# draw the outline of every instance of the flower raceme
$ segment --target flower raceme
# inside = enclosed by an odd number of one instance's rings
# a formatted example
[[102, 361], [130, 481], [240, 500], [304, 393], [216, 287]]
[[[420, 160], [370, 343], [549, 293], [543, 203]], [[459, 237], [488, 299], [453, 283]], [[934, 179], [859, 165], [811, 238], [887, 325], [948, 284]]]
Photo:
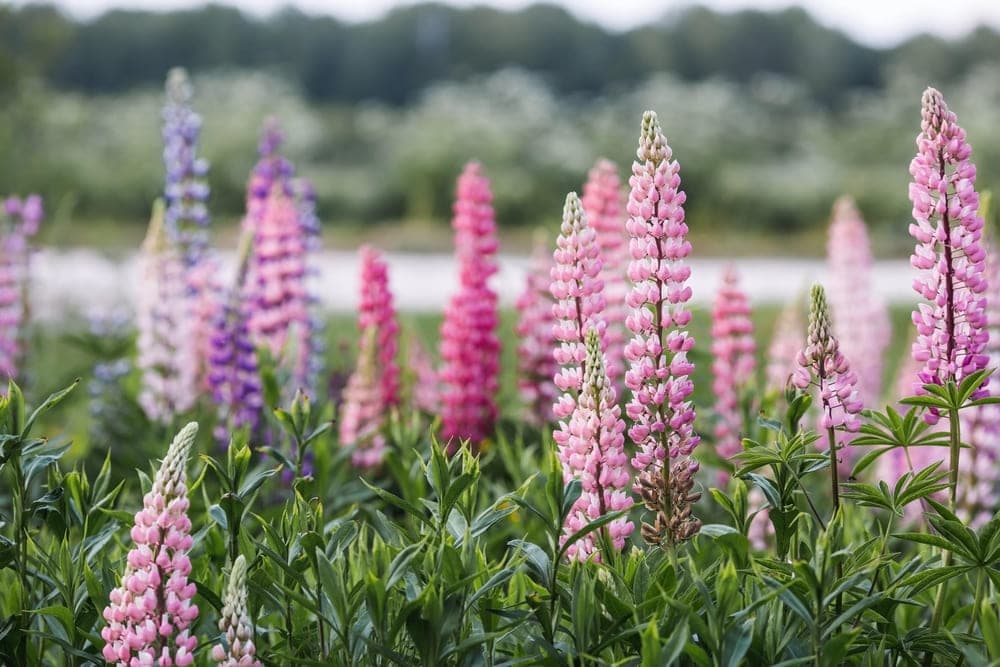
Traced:
[[515, 332], [518, 337], [518, 387], [525, 410], [525, 418], [530, 423], [537, 426], [553, 421], [552, 407], [556, 396], [556, 388], [553, 381], [558, 368], [552, 354], [555, 341], [553, 327], [555, 321], [553, 313], [553, 302], [549, 291], [551, 258], [545, 243], [540, 240], [536, 243], [526, 278], [525, 287], [515, 303], [519, 316]]
[[121, 666], [156, 665], [160, 667], [183, 667], [192, 664], [197, 637], [190, 631], [199, 609], [192, 602], [197, 587], [187, 579], [191, 571], [189, 552], [192, 545], [191, 522], [187, 515], [189, 505], [186, 482], [187, 461], [198, 430], [197, 424], [193, 422], [183, 428], [173, 440], [138, 513], [130, 534], [135, 545], [128, 554], [121, 585], [110, 593], [110, 602], [102, 614], [107, 624], [100, 633], [106, 643], [102, 654], [108, 662]]
[[[938, 91], [930, 87], [923, 93], [921, 131], [917, 138], [918, 151], [909, 168], [913, 178], [909, 190], [914, 221], [908, 228], [917, 243], [910, 262], [921, 273], [912, 286], [925, 300], [912, 315], [917, 332], [912, 354], [922, 366], [914, 390], [919, 394], [925, 393], [923, 385], [959, 381], [986, 366], [989, 358], [984, 352], [988, 336], [986, 329], [986, 252], [981, 241], [983, 221], [978, 213], [979, 197], [975, 189], [976, 168], [970, 160], [971, 150], [964, 131]], [[940, 417], [937, 411], [930, 410], [924, 415], [932, 424]], [[987, 394], [984, 386], [973, 397], [979, 398]]]
[[28, 239], [36, 234], [43, 217], [42, 199], [36, 195], [30, 195], [24, 199], [12, 196], [1, 201], [0, 222], [4, 223], [0, 232], [0, 373], [4, 380], [15, 379], [18, 374], [23, 344], [22, 337], [25, 317], [30, 253]]
[[212, 658], [219, 667], [260, 667], [260, 662], [256, 658], [256, 650], [253, 640], [253, 627], [247, 611], [247, 564], [243, 555], [239, 555], [233, 565], [219, 621], [219, 628], [225, 637], [225, 644], [216, 644], [212, 649]]
[[803, 347], [805, 326], [800, 313], [800, 299], [796, 298], [786, 304], [777, 319], [767, 353], [767, 361], [765, 369], [765, 379], [768, 390], [783, 391], [797, 368], [797, 356]]
[[693, 364], [686, 358], [695, 343], [685, 329], [692, 316], [685, 304], [691, 299], [691, 289], [687, 284], [691, 269], [683, 262], [691, 252], [684, 215], [685, 194], [680, 189], [679, 164], [674, 160], [655, 113], [648, 110], [643, 117], [637, 159], [633, 164], [627, 209], [630, 261], [627, 274], [633, 285], [625, 301], [631, 310], [625, 322], [634, 335], [624, 350], [630, 365], [624, 379], [633, 396], [625, 409], [633, 423], [628, 434], [639, 449], [631, 463], [639, 473], [634, 488], [655, 516], [653, 524], [642, 524], [642, 536], [651, 543], [672, 546], [692, 537], [700, 529], [700, 523], [691, 513], [692, 506], [701, 495], [693, 490], [698, 463], [690, 457], [699, 440], [693, 429], [695, 414], [691, 401]]

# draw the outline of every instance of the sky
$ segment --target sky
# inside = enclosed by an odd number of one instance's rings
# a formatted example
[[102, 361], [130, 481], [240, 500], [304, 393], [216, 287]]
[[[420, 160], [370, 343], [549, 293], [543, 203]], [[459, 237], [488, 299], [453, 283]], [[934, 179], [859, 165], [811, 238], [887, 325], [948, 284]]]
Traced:
[[[613, 29], [626, 29], [651, 21], [692, 4], [703, 4], [721, 11], [734, 11], [747, 8], [770, 10], [801, 5], [823, 24], [843, 30], [858, 40], [874, 46], [890, 46], [910, 36], [925, 32], [948, 38], [964, 35], [979, 24], [986, 24], [1000, 28], [1000, 0], [855, 0], [672, 0], [547, 0], [565, 7], [578, 16]], [[345, 20], [362, 21], [379, 17], [394, 7], [411, 3], [415, 0], [219, 0], [256, 14], [266, 14], [290, 3], [308, 12], [331, 14]], [[89, 17], [113, 7], [140, 8], [158, 10], [201, 5], [205, 0], [55, 0], [74, 16]], [[463, 6], [486, 4], [500, 8], [515, 9], [531, 4], [531, 0], [442, 0], [450, 5]], [[25, 0], [15, 0], [15, 4], [25, 4]]]

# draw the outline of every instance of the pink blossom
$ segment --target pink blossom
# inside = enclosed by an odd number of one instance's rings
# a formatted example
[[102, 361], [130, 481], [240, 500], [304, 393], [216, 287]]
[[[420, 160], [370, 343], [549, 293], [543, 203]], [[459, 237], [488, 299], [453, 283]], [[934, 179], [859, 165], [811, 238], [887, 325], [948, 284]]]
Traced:
[[[0, 202], [4, 205], [0, 209], [0, 306], [0, 375], [6, 380], [17, 378], [24, 345], [23, 332], [27, 310], [28, 285], [31, 251], [28, 241], [37, 232], [44, 214], [41, 197], [30, 195], [23, 200], [18, 197], [10, 197]], [[6, 392], [7, 383], [3, 382], [2, 392]]]
[[233, 565], [219, 621], [219, 628], [225, 637], [225, 644], [216, 644], [212, 649], [212, 658], [219, 667], [260, 667], [260, 662], [255, 658], [256, 650], [253, 640], [253, 627], [247, 609], [247, 564], [243, 555], [239, 555]]
[[555, 321], [553, 313], [553, 303], [549, 290], [551, 260], [544, 242], [539, 241], [536, 245], [527, 274], [525, 288], [516, 301], [519, 316], [515, 331], [518, 338], [518, 384], [527, 422], [537, 426], [553, 421], [552, 406], [556, 396], [556, 389], [553, 379], [558, 370], [552, 353], [555, 342], [553, 328]]
[[412, 408], [429, 414], [436, 414], [440, 411], [441, 401], [441, 393], [438, 373], [427, 350], [416, 336], [412, 336], [409, 341], [407, 364], [410, 370], [410, 380], [409, 401]]
[[197, 638], [190, 630], [199, 613], [192, 601], [197, 587], [187, 579], [192, 567], [188, 553], [192, 545], [191, 522], [187, 515], [186, 464], [199, 427], [192, 421], [180, 431], [174, 439], [155, 477], [152, 488], [145, 496], [143, 507], [136, 515], [131, 535], [135, 545], [128, 554], [121, 585], [110, 593], [110, 602], [102, 615], [107, 624], [100, 633], [106, 643], [102, 653], [106, 660], [122, 667], [149, 664], [183, 667], [192, 664]]
[[801, 316], [799, 299], [794, 299], [785, 305], [778, 317], [767, 353], [766, 376], [766, 383], [769, 390], [783, 391], [797, 368], [797, 357], [805, 342], [805, 326]]

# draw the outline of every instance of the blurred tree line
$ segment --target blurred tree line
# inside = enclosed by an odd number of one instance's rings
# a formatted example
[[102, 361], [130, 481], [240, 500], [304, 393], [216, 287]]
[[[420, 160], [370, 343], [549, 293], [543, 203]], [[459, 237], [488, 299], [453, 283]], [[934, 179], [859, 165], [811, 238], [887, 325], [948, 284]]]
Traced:
[[818, 24], [803, 10], [722, 14], [696, 7], [628, 32], [611, 32], [576, 19], [561, 8], [539, 4], [517, 12], [423, 4], [397, 9], [377, 21], [353, 25], [288, 9], [262, 20], [221, 5], [171, 12], [112, 11], [87, 21], [75, 21], [49, 5], [0, 6], [0, 191], [41, 191], [76, 219], [143, 220], [162, 183], [158, 123], [162, 81], [169, 67], [182, 64], [191, 71], [196, 88], [195, 107], [205, 118], [203, 154], [211, 160], [212, 209], [220, 219], [239, 216], [260, 123], [275, 114], [286, 124], [290, 156], [316, 184], [324, 219], [361, 224], [402, 219], [447, 219], [454, 178], [465, 159], [480, 158], [493, 179], [502, 224], [533, 224], [557, 218], [566, 190], [579, 188], [593, 159], [607, 155], [626, 169], [631, 162], [642, 109], [657, 108], [681, 165], [692, 224], [735, 230], [751, 227], [790, 231], [824, 220], [836, 195], [851, 191], [875, 224], [907, 217], [906, 172], [919, 122], [919, 94], [928, 83], [940, 86], [969, 132], [985, 187], [1000, 174], [1000, 34], [984, 28], [951, 42], [921, 35], [890, 49], [872, 49]]

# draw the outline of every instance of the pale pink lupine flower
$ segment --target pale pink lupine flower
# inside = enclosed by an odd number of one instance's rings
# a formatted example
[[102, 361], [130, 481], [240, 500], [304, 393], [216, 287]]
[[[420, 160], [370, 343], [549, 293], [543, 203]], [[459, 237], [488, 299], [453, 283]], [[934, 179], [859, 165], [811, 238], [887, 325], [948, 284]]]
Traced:
[[[627, 490], [631, 480], [624, 448], [624, 423], [614, 386], [607, 375], [596, 329], [588, 329], [586, 344], [587, 352], [584, 381], [567, 429], [568, 437], [560, 453], [565, 483], [575, 478], [581, 480], [582, 492], [567, 517], [563, 529], [562, 542], [589, 523], [609, 513], [630, 508], [634, 502]], [[600, 560], [600, 541], [593, 531], [567, 548], [568, 559]], [[602, 531], [614, 549], [620, 551], [634, 529], [634, 524], [624, 516], [609, 523]]]
[[[990, 359], [984, 350], [988, 337], [986, 329], [986, 278], [984, 274], [986, 255], [981, 239], [984, 222], [978, 213], [979, 197], [975, 189], [976, 169], [970, 160], [971, 150], [964, 131], [938, 91], [930, 87], [923, 93], [921, 131], [917, 138], [918, 152], [909, 166], [913, 180], [909, 188], [915, 222], [910, 224], [909, 231], [918, 241], [910, 262], [921, 273], [913, 282], [914, 289], [928, 302], [919, 304], [912, 318], [918, 332], [912, 355], [922, 364], [914, 390], [920, 395], [926, 392], [922, 385], [956, 382], [984, 368]], [[933, 423], [941, 417], [932, 409], [925, 412], [925, 418]], [[974, 398], [985, 396], [987, 391], [984, 385], [974, 394]]]
[[518, 387], [525, 410], [525, 420], [536, 427], [554, 420], [552, 406], [556, 396], [556, 389], [553, 379], [558, 369], [552, 353], [555, 342], [553, 330], [555, 319], [553, 313], [553, 301], [549, 291], [551, 259], [544, 242], [540, 238], [535, 247], [528, 270], [524, 289], [515, 302], [519, 315], [515, 331], [518, 338]]
[[605, 302], [603, 318], [607, 326], [603, 339], [609, 379], [618, 386], [624, 371], [624, 348], [626, 337], [625, 319], [626, 315], [625, 297], [628, 289], [625, 279], [625, 268], [628, 260], [627, 235], [625, 228], [625, 214], [618, 166], [610, 160], [600, 159], [590, 171], [583, 192], [581, 200], [589, 227], [595, 231], [602, 265], [600, 274]]
[[834, 332], [841, 343], [841, 349], [858, 377], [858, 389], [865, 407], [876, 407], [881, 396], [884, 355], [890, 339], [890, 326], [887, 305], [876, 293], [873, 272], [873, 259], [866, 225], [851, 198], [845, 195], [835, 202], [830, 226], [827, 255], [830, 275], [829, 296]]
[[136, 515], [130, 535], [135, 545], [128, 554], [121, 585], [110, 593], [110, 603], [102, 613], [107, 624], [100, 633], [105, 641], [103, 656], [108, 662], [124, 667], [155, 664], [161, 667], [183, 667], [192, 664], [197, 638], [190, 630], [199, 613], [192, 601], [197, 589], [188, 579], [191, 569], [189, 551], [192, 545], [191, 522], [187, 515], [189, 505], [186, 482], [186, 464], [199, 427], [192, 421], [176, 435], [155, 477], [152, 488], [144, 497], [143, 508]]
[[361, 271], [358, 324], [360, 335], [360, 343], [357, 368], [348, 381], [341, 406], [340, 439], [342, 445], [355, 448], [352, 459], [357, 467], [371, 468], [380, 464], [385, 451], [385, 439], [381, 431], [390, 409], [399, 404], [399, 367], [396, 359], [399, 329], [388, 280], [388, 268], [377, 250], [367, 245], [359, 250]]
[[[553, 404], [553, 415], [563, 421], [572, 414], [585, 371], [586, 347], [584, 341], [588, 329], [594, 329], [602, 341], [605, 327], [603, 317], [604, 299], [599, 275], [601, 266], [595, 232], [587, 225], [581, 203], [576, 193], [571, 192], [566, 197], [560, 234], [557, 239], [550, 276], [550, 291], [555, 302], [551, 307], [554, 319], [553, 336], [560, 342], [552, 354], [558, 367], [553, 381], [561, 394]], [[561, 422], [553, 437], [560, 450], [564, 447], [569, 436], [566, 420]]]
[[157, 201], [139, 257], [140, 279], [137, 306], [137, 364], [142, 378], [139, 402], [148, 417], [153, 421], [167, 425], [178, 415], [193, 407], [197, 393], [196, 388], [198, 367], [190, 344], [191, 336], [189, 310], [190, 301], [183, 261], [176, 246], [168, 239], [163, 222], [163, 203]]
[[[733, 267], [728, 267], [723, 276], [723, 283], [718, 290], [712, 313], [712, 370], [716, 412], [718, 420], [714, 430], [716, 451], [720, 457], [728, 459], [742, 451], [741, 439], [743, 432], [743, 411], [741, 407], [741, 396], [753, 382], [756, 368], [756, 346], [754, 338], [750, 304], [746, 294], [740, 286], [738, 275]], [[729, 475], [724, 471], [720, 471], [720, 485], [725, 485]]]
[[29, 238], [36, 234], [44, 214], [42, 200], [38, 195], [30, 195], [23, 199], [15, 196], [0, 200], [0, 302], [0, 376], [4, 381], [0, 392], [6, 394], [7, 380], [17, 378], [24, 348], [24, 327], [28, 312], [28, 283], [31, 253]]
[[777, 319], [768, 349], [765, 373], [768, 390], [780, 392], [784, 390], [798, 366], [797, 358], [805, 343], [805, 325], [802, 318], [799, 299], [794, 299], [786, 304]]
[[412, 408], [435, 416], [440, 410], [441, 404], [441, 391], [438, 373], [428, 351], [416, 336], [411, 336], [409, 341], [407, 361], [410, 374], [409, 401]]
[[247, 564], [243, 555], [239, 555], [233, 565], [224, 599], [224, 603], [219, 621], [219, 628], [225, 637], [225, 644], [216, 644], [212, 649], [212, 658], [219, 667], [260, 667], [261, 663], [256, 658], [256, 650], [253, 640], [253, 626], [247, 611]]
[[748, 492], [748, 506], [751, 513], [756, 512], [748, 528], [748, 540], [753, 548], [761, 551], [766, 550], [770, 536], [774, 534], [774, 528], [769, 519], [769, 507], [765, 508], [766, 499], [760, 488], [755, 486]]
[[661, 130], [655, 111], [644, 112], [636, 160], [633, 164], [627, 213], [631, 260], [627, 273], [633, 285], [625, 301], [631, 310], [625, 322], [634, 335], [624, 350], [630, 365], [624, 379], [633, 396], [625, 409], [633, 423], [628, 434], [639, 449], [631, 463], [640, 472], [634, 488], [655, 516], [653, 524], [643, 523], [642, 534], [648, 542], [669, 547], [691, 538], [700, 528], [700, 522], [690, 513], [700, 494], [694, 490], [694, 477], [699, 465], [691, 455], [700, 438], [693, 431], [695, 412], [691, 402], [693, 365], [687, 357], [695, 342], [684, 329], [692, 317], [685, 304], [691, 299], [691, 289], [687, 284], [691, 268], [684, 263], [691, 250], [684, 215], [685, 194], [680, 189], [679, 167]]
[[496, 258], [498, 243], [489, 182], [478, 163], [467, 164], [458, 180], [452, 225], [455, 232], [456, 257], [459, 270], [459, 290], [447, 303], [441, 330], [441, 361], [440, 378], [442, 386], [442, 439], [455, 451], [459, 440], [468, 440], [474, 449], [492, 432], [498, 415], [496, 396], [498, 389], [500, 343], [497, 332], [498, 320], [497, 294], [487, 283], [498, 270]]

